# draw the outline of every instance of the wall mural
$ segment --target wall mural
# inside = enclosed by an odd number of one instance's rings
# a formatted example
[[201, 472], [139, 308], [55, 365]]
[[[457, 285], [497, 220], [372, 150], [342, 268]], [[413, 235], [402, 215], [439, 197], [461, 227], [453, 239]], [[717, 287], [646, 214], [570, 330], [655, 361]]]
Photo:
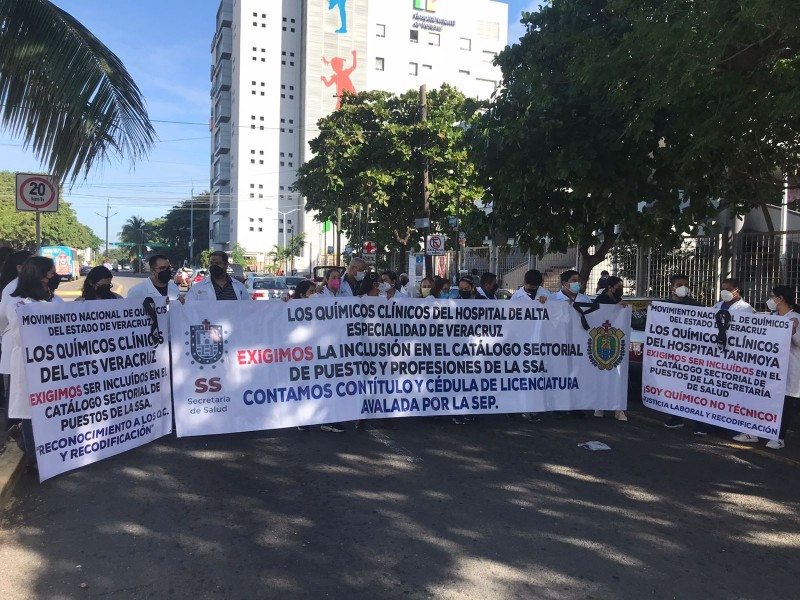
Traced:
[[329, 10], [333, 10], [334, 8], [338, 7], [340, 19], [340, 28], [336, 30], [336, 33], [341, 34], [347, 33], [347, 23], [346, 0], [329, 0]]
[[353, 94], [357, 93], [350, 76], [354, 72], [357, 67], [357, 53], [354, 49], [352, 52], [352, 66], [349, 68], [345, 68], [345, 59], [340, 57], [335, 57], [328, 61], [323, 55], [322, 60], [325, 65], [330, 65], [333, 75], [329, 78], [321, 76], [322, 81], [326, 87], [330, 87], [335, 84], [337, 100], [336, 109], [338, 110], [341, 106], [341, 97], [343, 92], [346, 91]]

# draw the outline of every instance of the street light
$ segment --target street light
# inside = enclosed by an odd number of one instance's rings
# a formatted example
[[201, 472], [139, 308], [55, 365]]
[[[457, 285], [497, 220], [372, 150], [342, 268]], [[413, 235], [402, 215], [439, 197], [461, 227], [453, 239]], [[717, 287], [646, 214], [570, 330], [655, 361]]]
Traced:
[[[279, 216], [278, 219], [283, 218], [284, 220], [282, 231], [283, 235], [283, 246], [286, 250], [286, 233], [287, 225], [285, 221], [285, 216], [303, 210], [302, 206], [298, 206], [298, 207], [286, 212], [282, 211], [276, 211]], [[288, 270], [288, 255], [285, 259], [286, 263], [284, 272], [286, 273]], [[292, 240], [293, 242], [294, 233], [293, 226], [292, 229]]]

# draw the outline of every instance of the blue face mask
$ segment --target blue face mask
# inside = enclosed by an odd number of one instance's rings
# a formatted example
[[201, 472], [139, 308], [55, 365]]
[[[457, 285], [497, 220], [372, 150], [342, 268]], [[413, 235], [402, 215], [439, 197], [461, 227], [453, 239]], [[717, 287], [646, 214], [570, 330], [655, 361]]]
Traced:
[[456, 286], [455, 288], [451, 288], [449, 292], [448, 298], [452, 299], [456, 299], [459, 298], [459, 290]]
[[572, 293], [575, 294], [579, 293], [581, 288], [581, 283], [579, 282], [572, 282], [574, 283], [570, 283], [569, 288]]

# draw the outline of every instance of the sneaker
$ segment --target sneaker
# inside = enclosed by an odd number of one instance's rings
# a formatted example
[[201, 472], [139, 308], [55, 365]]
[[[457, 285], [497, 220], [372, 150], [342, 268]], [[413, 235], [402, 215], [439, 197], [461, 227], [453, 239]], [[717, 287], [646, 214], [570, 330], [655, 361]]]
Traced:
[[453, 416], [452, 419], [453, 423], [457, 425], [461, 425], [465, 424], [465, 420], [461, 417]]
[[679, 417], [673, 416], [664, 423], [664, 426], [668, 428], [679, 428], [684, 426], [683, 420]]
[[748, 443], [756, 443], [760, 440], [758, 437], [745, 433], [740, 433], [732, 438], [734, 441]]
[[614, 416], [615, 419], [619, 421], [627, 422], [629, 420], [628, 419], [624, 411], [615, 411]]
[[594, 417], [603, 418], [604, 416], [604, 411], [602, 410], [595, 410], [593, 414], [594, 414]]
[[320, 428], [322, 431], [338, 433], [342, 433], [346, 431], [337, 424], [323, 424]]
[[299, 426], [297, 427], [298, 431], [309, 431], [311, 427], [307, 426]]
[[773, 439], [775, 440], [771, 440], [766, 443], [766, 447], [772, 449], [783, 449], [785, 445], [784, 440], [778, 439]]

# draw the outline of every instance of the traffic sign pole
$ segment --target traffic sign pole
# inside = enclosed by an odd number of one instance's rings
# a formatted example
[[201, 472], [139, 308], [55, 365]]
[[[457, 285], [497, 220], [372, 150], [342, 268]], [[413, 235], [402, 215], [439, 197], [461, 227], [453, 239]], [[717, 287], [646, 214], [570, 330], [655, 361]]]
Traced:
[[37, 255], [40, 255], [41, 251], [41, 228], [40, 213], [38, 210], [35, 214], [35, 231], [36, 239]]

